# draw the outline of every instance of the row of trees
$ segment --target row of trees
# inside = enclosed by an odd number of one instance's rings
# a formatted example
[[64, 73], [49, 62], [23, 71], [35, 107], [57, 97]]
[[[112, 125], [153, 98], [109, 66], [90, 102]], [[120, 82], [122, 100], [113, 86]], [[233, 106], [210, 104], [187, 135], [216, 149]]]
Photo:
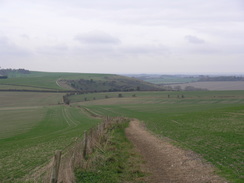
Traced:
[[109, 81], [95, 80], [91, 79], [89, 80], [82, 79], [78, 80], [72, 80], [68, 81], [68, 83], [69, 85], [77, 90], [81, 91], [85, 91], [104, 92], [109, 92], [126, 91], [140, 91], [141, 89], [141, 87], [132, 85], [129, 83], [123, 83], [116, 81]]
[[23, 74], [30, 74], [30, 71], [25, 69], [0, 69], [0, 74], [3, 75], [7, 75], [12, 72], [15, 72]]
[[[79, 93], [70, 93], [63, 96], [63, 103], [67, 105], [69, 105], [71, 101], [70, 101], [69, 97], [73, 95], [77, 94]], [[118, 93], [117, 97], [120, 98], [124, 97], [123, 96], [123, 94], [119, 93]], [[105, 95], [104, 98], [106, 99], [111, 98], [107, 95]], [[90, 100], [86, 97], [84, 97], [84, 101], [88, 101]], [[136, 94], [133, 94], [132, 97], [136, 97]], [[96, 100], [96, 97], [93, 97], [93, 100]], [[81, 93], [79, 94], [83, 94], [85, 93]]]

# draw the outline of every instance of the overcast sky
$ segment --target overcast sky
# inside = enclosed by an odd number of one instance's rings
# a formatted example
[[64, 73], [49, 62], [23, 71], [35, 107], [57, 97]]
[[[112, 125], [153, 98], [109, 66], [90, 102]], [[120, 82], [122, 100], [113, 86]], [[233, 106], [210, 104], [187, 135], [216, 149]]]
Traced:
[[88, 0], [0, 0], [0, 68], [22, 68], [41, 71], [94, 73], [151, 73], [170, 74], [181, 73], [185, 74], [208, 73], [223, 73], [227, 74], [238, 73], [244, 73], [244, 0]]

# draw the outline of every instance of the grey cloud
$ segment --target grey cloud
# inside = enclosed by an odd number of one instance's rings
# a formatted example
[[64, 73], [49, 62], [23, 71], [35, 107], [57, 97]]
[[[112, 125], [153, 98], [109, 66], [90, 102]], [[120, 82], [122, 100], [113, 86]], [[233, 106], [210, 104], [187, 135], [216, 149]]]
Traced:
[[100, 59], [103, 57], [110, 58], [117, 58], [119, 54], [119, 49], [117, 47], [115, 48], [112, 46], [111, 46], [94, 45], [90, 46], [79, 46], [71, 48], [69, 54], [74, 55], [72, 56], [77, 56], [89, 58], [95, 58], [99, 60]]
[[82, 43], [91, 44], [120, 44], [121, 41], [117, 38], [110, 35], [104, 32], [98, 31], [95, 31], [87, 33], [83, 34], [76, 35], [74, 39]]
[[219, 54], [224, 53], [224, 51], [220, 49], [214, 48], [196, 48], [192, 50], [191, 49], [191, 53], [199, 54], [206, 55]]
[[[55, 1], [59, 4], [61, 3], [64, 5], [73, 7], [73, 6], [77, 7], [93, 9], [104, 9], [108, 10], [110, 9], [117, 10], [134, 7], [135, 6], [140, 6], [140, 4], [144, 4], [145, 1], [143, 1], [140, 3], [136, 3], [136, 4], [129, 0], [119, 1], [108, 0], [104, 1], [98, 0], [91, 0], [87, 1], [73, 0], [71, 5], [70, 1], [66, 0], [54, 0], [51, 2]], [[51, 1], [46, 1], [46, 3], [49, 3]]]
[[170, 49], [168, 47], [161, 45], [142, 45], [138, 46], [128, 46], [124, 48], [122, 48], [122, 52], [127, 55], [146, 55], [151, 56], [162, 55], [166, 56], [170, 55]]
[[[191, 25], [199, 24], [199, 22], [203, 23], [207, 23], [212, 22], [212, 23], [221, 22], [242, 21], [244, 20], [243, 15], [236, 11], [237, 6], [240, 4], [238, 1], [216, 0], [210, 3], [207, 1], [201, 1], [201, 2], [192, 0], [180, 1], [161, 1], [157, 0], [147, 1], [140, 1], [140, 3], [134, 3], [131, 1], [124, 1], [120, 2], [114, 1], [108, 1], [106, 3], [99, 1], [97, 2], [93, 0], [85, 3], [89, 8], [96, 9], [102, 9], [110, 7], [103, 16], [96, 18], [101, 18], [105, 15], [106, 20], [113, 20], [117, 22], [119, 21], [127, 24], [160, 25], [168, 25], [172, 26]], [[121, 11], [114, 11], [117, 6], [121, 7]], [[82, 8], [81, 4], [85, 5], [83, 2], [78, 6]], [[228, 8], [228, 12], [224, 11]], [[205, 13], [207, 9], [208, 13]]]
[[60, 44], [60, 45], [51, 46], [39, 47], [36, 51], [37, 53], [45, 55], [52, 55], [56, 56], [54, 55], [58, 56], [67, 54], [69, 51], [69, 50], [68, 46]]
[[26, 34], [22, 34], [21, 36], [20, 34], [21, 38], [28, 39], [29, 41], [30, 37]]
[[[236, 11], [236, 6], [238, 6], [238, 2], [228, 1], [222, 2], [218, 0], [210, 3], [206, 1], [197, 2], [199, 1], [186, 0], [188, 1], [157, 1], [154, 3], [151, 2], [151, 5], [148, 4], [143, 8], [125, 9], [123, 13], [118, 14], [115, 16], [109, 16], [116, 21], [120, 21], [126, 24], [140, 25], [153, 26], [161, 26], [180, 27], [184, 26], [196, 28], [199, 27], [199, 23], [206, 26], [201, 26], [200, 25], [201, 29], [207, 27], [207, 29], [212, 29], [211, 24], [216, 25], [216, 23], [224, 23], [228, 24], [231, 22], [243, 22], [244, 18], [243, 13], [239, 11]], [[208, 13], [205, 13], [207, 9]], [[228, 11], [225, 10], [228, 9]]]
[[29, 56], [30, 54], [30, 52], [26, 50], [19, 47], [12, 42], [6, 37], [0, 37], [0, 55], [1, 57], [18, 56]]
[[[244, 39], [243, 34], [244, 26], [243, 22], [244, 18], [243, 4], [243, 0], [228, 0], [202, 1], [188, 0], [182, 1], [178, 0], [174, 1], [170, 0], [143, 0], [139, 2], [128, 0], [121, 1], [107, 0], [103, 1], [99, 0], [82, 1], [78, 0], [48, 0], [38, 1], [28, 0], [20, 1], [14, 0], [10, 1], [4, 0], [0, 0], [0, 26], [3, 32], [0, 35], [8, 35], [11, 40], [5, 37], [0, 37], [0, 62], [4, 62], [8, 63], [12, 60], [28, 60], [29, 65], [34, 67], [36, 65], [35, 61], [40, 60], [39, 64], [43, 66], [43, 58], [50, 61], [56, 60], [63, 64], [67, 63], [64, 69], [68, 69], [70, 64], [76, 59], [88, 64], [90, 60], [100, 62], [101, 58], [110, 59], [111, 63], [120, 60], [137, 63], [146, 60], [149, 66], [155, 60], [169, 60], [172, 65], [180, 65], [177, 59], [178, 56], [185, 57], [185, 61], [189, 55], [204, 63], [205, 59], [201, 60], [201, 56], [207, 55], [213, 63], [226, 58], [231, 64], [236, 57], [243, 57], [243, 45]], [[25, 59], [29, 51], [31, 55], [30, 59]], [[98, 31], [88, 32], [95, 29], [106, 31], [104, 32]], [[70, 62], [61, 62], [68, 58]], [[51, 68], [56, 70], [58, 64]], [[169, 44], [169, 47], [160, 44]], [[163, 59], [167, 56], [171, 57], [168, 59]], [[236, 64], [236, 69], [241, 68]], [[155, 71], [160, 67], [154, 67]], [[115, 69], [111, 67], [111, 73]], [[161, 66], [167, 68], [166, 64]], [[64, 43], [64, 45], [59, 45], [59, 43]], [[98, 66], [98, 70], [103, 68]]]
[[204, 40], [199, 38], [195, 36], [190, 35], [186, 35], [188, 36], [185, 36], [185, 39], [189, 42], [195, 44], [202, 44], [206, 42]]
[[129, 58], [134, 58], [143, 57], [147, 58], [160, 57], [167, 57], [171, 55], [171, 52], [169, 48], [165, 46], [161, 45], [122, 45], [114, 47], [112, 46], [93, 45], [91, 46], [81, 46], [73, 48], [70, 51], [71, 54], [88, 58], [94, 58], [99, 60], [102, 58], [107, 58], [107, 59], [111, 58], [114, 60]]

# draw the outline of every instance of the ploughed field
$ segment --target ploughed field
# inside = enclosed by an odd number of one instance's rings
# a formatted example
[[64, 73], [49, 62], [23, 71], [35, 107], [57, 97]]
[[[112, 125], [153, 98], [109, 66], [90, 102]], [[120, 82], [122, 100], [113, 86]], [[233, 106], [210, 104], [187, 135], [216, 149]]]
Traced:
[[76, 95], [69, 97], [73, 105], [80, 105], [85, 106], [92, 111], [100, 115], [121, 116], [127, 116], [132, 118], [136, 118], [144, 122], [149, 129], [163, 138], [167, 138], [171, 139], [172, 143], [181, 147], [192, 150], [199, 154], [205, 159], [213, 164], [217, 168], [217, 172], [232, 182], [242, 182], [244, 173], [243, 164], [244, 157], [243, 153], [244, 145], [244, 91], [206, 91], [184, 92], [165, 92], [137, 92], [115, 93], [104, 93]]

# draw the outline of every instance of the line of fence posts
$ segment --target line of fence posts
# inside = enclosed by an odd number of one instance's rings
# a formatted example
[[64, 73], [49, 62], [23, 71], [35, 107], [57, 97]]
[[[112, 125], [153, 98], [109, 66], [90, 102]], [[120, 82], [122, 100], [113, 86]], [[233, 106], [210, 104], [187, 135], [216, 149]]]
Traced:
[[53, 163], [51, 177], [49, 182], [52, 183], [56, 183], [60, 182], [64, 183], [68, 182], [70, 183], [75, 182], [74, 170], [77, 168], [86, 168], [91, 165], [89, 165], [89, 154], [93, 152], [95, 148], [99, 148], [99, 144], [103, 143], [101, 142], [105, 140], [106, 140], [106, 135], [108, 131], [112, 129], [114, 125], [122, 122], [125, 121], [125, 118], [121, 117], [112, 118], [108, 116], [104, 118], [103, 122], [87, 131], [84, 132], [84, 136], [81, 142], [77, 142], [61, 157], [62, 152], [60, 151], [56, 151], [56, 152], [53, 159]]
[[57, 151], [54, 156], [53, 161], [53, 168], [52, 170], [51, 181], [49, 182], [53, 183], [57, 183], [58, 181], [59, 168], [60, 166], [61, 156], [62, 152], [61, 151]]

